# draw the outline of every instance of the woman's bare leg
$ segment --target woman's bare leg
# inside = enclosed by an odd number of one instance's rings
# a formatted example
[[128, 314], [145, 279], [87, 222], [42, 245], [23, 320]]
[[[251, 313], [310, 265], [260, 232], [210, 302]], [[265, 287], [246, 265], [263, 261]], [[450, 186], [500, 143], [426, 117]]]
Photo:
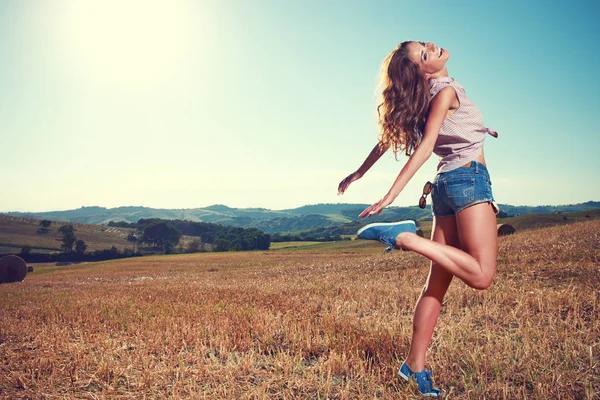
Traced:
[[[410, 369], [414, 371], [420, 371], [424, 369], [427, 350], [433, 334], [434, 329], [440, 313], [442, 302], [445, 294], [452, 280], [453, 275], [436, 264], [432, 262], [429, 276], [415, 308], [412, 337], [410, 349], [406, 361]], [[441, 244], [456, 247], [460, 245], [455, 217], [434, 218], [433, 228], [431, 240]]]
[[432, 262], [463, 281], [468, 285], [477, 289], [486, 289], [491, 284], [496, 268], [497, 246], [497, 232], [496, 217], [491, 204], [486, 202], [473, 205], [463, 210], [456, 215], [456, 225], [459, 239], [462, 250], [448, 245], [420, 237], [415, 234], [406, 232], [402, 233], [397, 237], [396, 244], [400, 247], [416, 252], [432, 260]]

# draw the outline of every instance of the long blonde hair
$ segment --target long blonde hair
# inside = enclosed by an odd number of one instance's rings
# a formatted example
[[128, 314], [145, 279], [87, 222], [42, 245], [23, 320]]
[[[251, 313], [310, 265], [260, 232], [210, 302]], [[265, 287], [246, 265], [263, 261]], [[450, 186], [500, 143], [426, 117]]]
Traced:
[[381, 103], [377, 106], [378, 120], [380, 127], [379, 140], [385, 148], [392, 148], [395, 154], [399, 151], [404, 151], [408, 157], [420, 143], [423, 133], [430, 103], [429, 85], [416, 64], [409, 59], [407, 46], [412, 42], [408, 41], [402, 43], [386, 57], [382, 65], [380, 86], [381, 90]]

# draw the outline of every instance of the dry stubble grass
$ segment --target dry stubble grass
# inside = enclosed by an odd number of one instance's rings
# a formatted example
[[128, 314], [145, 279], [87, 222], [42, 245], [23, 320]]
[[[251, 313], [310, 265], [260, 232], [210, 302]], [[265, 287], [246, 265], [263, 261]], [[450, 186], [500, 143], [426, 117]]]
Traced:
[[[0, 398], [414, 398], [415, 390], [397, 378], [396, 372], [409, 346], [412, 310], [427, 274], [427, 260], [417, 255], [398, 251], [390, 255], [382, 254], [382, 246], [346, 245], [337, 251], [307, 250], [149, 257], [58, 268], [40, 266], [21, 283], [0, 286]], [[480, 399], [511, 398], [598, 398], [600, 387], [598, 364], [600, 323], [597, 317], [600, 276], [599, 264], [600, 220], [524, 233], [500, 239], [498, 270], [494, 285], [485, 292], [474, 291], [458, 281], [451, 285], [431, 347], [429, 361], [436, 383], [446, 390], [448, 398]]]

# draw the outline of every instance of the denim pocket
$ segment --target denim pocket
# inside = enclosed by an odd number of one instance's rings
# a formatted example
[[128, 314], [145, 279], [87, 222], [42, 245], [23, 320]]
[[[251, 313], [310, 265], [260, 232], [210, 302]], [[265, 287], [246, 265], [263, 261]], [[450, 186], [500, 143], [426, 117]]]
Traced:
[[491, 186], [492, 184], [491, 179], [489, 175], [489, 172], [488, 174], [486, 170], [485, 173], [484, 172], [483, 176], [488, 185]]
[[452, 204], [455, 210], [470, 204], [474, 201], [475, 191], [475, 178], [465, 177], [457, 178], [446, 181], [444, 186], [445, 186], [446, 195], [448, 199]]

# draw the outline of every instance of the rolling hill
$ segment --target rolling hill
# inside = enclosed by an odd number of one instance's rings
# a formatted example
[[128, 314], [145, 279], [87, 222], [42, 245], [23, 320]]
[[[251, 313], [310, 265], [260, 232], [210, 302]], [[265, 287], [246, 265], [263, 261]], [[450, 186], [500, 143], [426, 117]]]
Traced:
[[[267, 233], [287, 233], [322, 228], [328, 228], [359, 221], [358, 215], [370, 204], [317, 204], [303, 206], [298, 208], [281, 210], [273, 210], [262, 208], [234, 208], [223, 205], [214, 205], [202, 208], [184, 209], [160, 209], [132, 206], [112, 208], [96, 207], [83, 207], [73, 210], [41, 212], [11, 212], [3, 214], [17, 217], [77, 223], [108, 225], [110, 221], [135, 223], [142, 218], [178, 219], [199, 222], [208, 222], [243, 228], [255, 228]], [[516, 206], [501, 204], [501, 210], [508, 216], [517, 216], [527, 214], [549, 214], [583, 212], [600, 208], [600, 202], [589, 201], [581, 204], [558, 206]], [[389, 207], [382, 212], [381, 216], [371, 218], [371, 221], [385, 221], [405, 219], [424, 220], [431, 220], [431, 211], [429, 207], [423, 210], [415, 206], [409, 207]]]
[[[40, 230], [40, 220], [28, 218], [0, 215], [0, 254], [9, 253], [15, 254], [20, 252], [23, 247], [28, 246], [35, 252], [53, 253], [61, 251], [62, 235], [57, 229], [66, 222], [54, 222], [46, 231]], [[87, 245], [89, 251], [108, 249], [114, 246], [120, 250], [133, 247], [131, 243], [127, 241], [127, 236], [136, 230], [128, 228], [109, 227], [104, 225], [73, 223], [78, 239], [82, 239]]]
[[[41, 220], [7, 215], [0, 215], [0, 254], [18, 254], [24, 246], [30, 247], [32, 252], [52, 253], [61, 251], [62, 236], [57, 229], [66, 222], [54, 222], [45, 233], [40, 232], [40, 224]], [[94, 224], [73, 223], [77, 238], [84, 240], [88, 247], [88, 251], [101, 250], [115, 247], [120, 250], [133, 248], [133, 244], [127, 240], [128, 235], [135, 232], [135, 228], [119, 227]], [[568, 225], [577, 222], [600, 219], [600, 208], [595, 210], [564, 214], [530, 214], [498, 219], [498, 223], [510, 224], [516, 228], [518, 232], [525, 230], [538, 229], [560, 225]], [[302, 230], [298, 228], [292, 232], [302, 232], [303, 235], [321, 237], [341, 235], [346, 236], [353, 236], [359, 228], [365, 225], [367, 221], [361, 220], [323, 227]], [[287, 222], [284, 226], [294, 228], [293, 222], [302, 218], [317, 225], [323, 221], [324, 217], [316, 214], [296, 217], [287, 217], [293, 221]], [[426, 237], [430, 237], [431, 221], [421, 220], [418, 223]], [[184, 235], [180, 243], [184, 247], [197, 237]]]

